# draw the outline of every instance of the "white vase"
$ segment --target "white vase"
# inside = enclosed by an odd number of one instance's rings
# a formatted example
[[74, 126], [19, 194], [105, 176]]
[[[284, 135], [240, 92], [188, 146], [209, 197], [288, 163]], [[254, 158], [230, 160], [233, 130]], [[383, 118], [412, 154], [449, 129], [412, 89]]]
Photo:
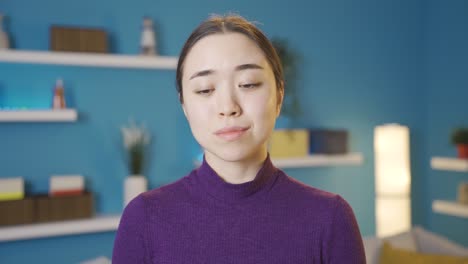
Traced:
[[147, 191], [147, 180], [144, 176], [140, 175], [130, 175], [125, 179], [124, 186], [124, 207], [133, 199], [141, 193]]

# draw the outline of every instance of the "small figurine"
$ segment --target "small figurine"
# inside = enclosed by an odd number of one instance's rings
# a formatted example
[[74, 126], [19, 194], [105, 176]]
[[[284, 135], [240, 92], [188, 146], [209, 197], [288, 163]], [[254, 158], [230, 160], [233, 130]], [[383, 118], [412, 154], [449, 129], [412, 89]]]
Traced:
[[144, 17], [143, 20], [143, 26], [140, 45], [141, 47], [141, 54], [146, 55], [157, 55], [156, 48], [155, 34], [152, 19], [148, 17]]
[[9, 38], [7, 34], [3, 29], [3, 24], [2, 22], [4, 17], [5, 17], [4, 15], [0, 13], [0, 50], [3, 49], [9, 49]]
[[56, 82], [56, 84], [54, 90], [52, 106], [53, 109], [65, 109], [66, 107], [64, 92], [63, 81], [62, 79], [58, 79]]

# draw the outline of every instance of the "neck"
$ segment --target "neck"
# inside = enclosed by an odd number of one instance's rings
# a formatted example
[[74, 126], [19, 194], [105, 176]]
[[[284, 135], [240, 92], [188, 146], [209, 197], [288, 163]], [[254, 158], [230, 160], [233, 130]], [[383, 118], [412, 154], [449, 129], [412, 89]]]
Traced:
[[205, 151], [205, 157], [206, 161], [221, 178], [226, 182], [233, 184], [239, 184], [247, 182], [254, 180], [258, 172], [261, 168], [267, 156], [267, 152], [266, 149], [263, 149], [241, 160], [229, 161], [222, 158], [206, 150]]

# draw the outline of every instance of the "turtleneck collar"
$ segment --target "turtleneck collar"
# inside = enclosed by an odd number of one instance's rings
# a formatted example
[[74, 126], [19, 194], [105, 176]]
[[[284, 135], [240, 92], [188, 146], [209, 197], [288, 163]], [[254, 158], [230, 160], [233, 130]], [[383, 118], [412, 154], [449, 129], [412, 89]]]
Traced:
[[248, 199], [266, 192], [271, 188], [277, 176], [277, 168], [272, 163], [268, 154], [261, 168], [257, 173], [254, 179], [251, 181], [239, 184], [228, 183], [221, 178], [206, 161], [205, 157], [203, 158], [203, 162], [199, 168], [195, 172], [196, 181], [202, 185], [203, 189], [211, 195], [219, 199], [227, 201], [234, 201]]

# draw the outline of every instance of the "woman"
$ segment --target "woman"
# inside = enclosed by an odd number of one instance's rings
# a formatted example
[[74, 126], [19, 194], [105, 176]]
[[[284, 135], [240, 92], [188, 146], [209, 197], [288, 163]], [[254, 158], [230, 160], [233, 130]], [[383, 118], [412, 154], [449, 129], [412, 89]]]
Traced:
[[339, 196], [300, 183], [273, 166], [267, 151], [267, 141], [279, 116], [284, 93], [283, 78], [281, 63], [272, 45], [262, 32], [252, 24], [238, 16], [211, 17], [194, 30], [182, 49], [177, 69], [177, 89], [182, 107], [194, 136], [204, 150], [204, 160], [200, 167], [178, 181], [140, 195], [127, 206], [123, 214], [114, 245], [113, 263], [324, 263], [365, 263], [362, 239], [352, 210], [346, 201]]

